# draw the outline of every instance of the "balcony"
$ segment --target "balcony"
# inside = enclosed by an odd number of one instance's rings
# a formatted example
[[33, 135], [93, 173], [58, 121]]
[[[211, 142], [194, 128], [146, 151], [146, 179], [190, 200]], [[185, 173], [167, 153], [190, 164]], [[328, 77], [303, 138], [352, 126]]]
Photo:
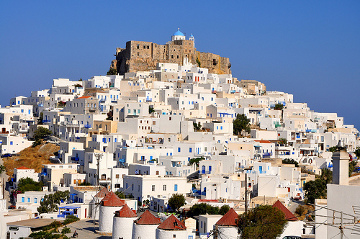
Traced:
[[263, 156], [263, 158], [270, 158], [272, 155], [272, 153], [264, 153]]
[[91, 124], [85, 124], [84, 127], [89, 129], [90, 128], [92, 127]]
[[71, 160], [74, 161], [79, 161], [79, 157], [71, 157]]
[[50, 120], [42, 120], [43, 123], [50, 123], [52, 121]]

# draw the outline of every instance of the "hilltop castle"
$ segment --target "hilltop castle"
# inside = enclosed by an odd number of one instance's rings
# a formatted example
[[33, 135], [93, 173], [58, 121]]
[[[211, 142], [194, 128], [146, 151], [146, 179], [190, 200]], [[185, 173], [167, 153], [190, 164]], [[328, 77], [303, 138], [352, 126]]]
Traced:
[[192, 34], [186, 41], [186, 36], [178, 29], [171, 38], [171, 40], [164, 45], [160, 45], [151, 42], [137, 41], [128, 41], [126, 44], [126, 48], [116, 48], [116, 60], [113, 60], [111, 64], [111, 68], [116, 68], [118, 73], [123, 74], [127, 72], [131, 72], [152, 70], [156, 69], [156, 64], [161, 62], [164, 63], [175, 63], [182, 65], [186, 57], [190, 63], [199, 65], [200, 66], [209, 69], [209, 73], [224, 74], [231, 74], [231, 64], [228, 58], [222, 57], [216, 54], [200, 52], [195, 49], [195, 39]]

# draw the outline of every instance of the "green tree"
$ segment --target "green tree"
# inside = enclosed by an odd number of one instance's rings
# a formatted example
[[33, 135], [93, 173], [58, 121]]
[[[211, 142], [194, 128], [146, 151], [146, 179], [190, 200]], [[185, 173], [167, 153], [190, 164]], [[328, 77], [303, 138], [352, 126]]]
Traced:
[[233, 122], [233, 134], [235, 135], [239, 135], [244, 131], [248, 133], [250, 133], [250, 120], [245, 116], [247, 115], [242, 114], [238, 114]]
[[155, 113], [155, 111], [153, 107], [154, 106], [149, 106], [149, 114], [152, 114], [154, 111]]
[[360, 157], [360, 147], [356, 148], [355, 152], [354, 152], [357, 158], [359, 159]]
[[225, 205], [221, 206], [219, 210], [219, 214], [224, 215], [230, 210], [230, 206], [228, 205]]
[[201, 63], [198, 57], [196, 60], [196, 62], [199, 68], [200, 66], [201, 68]]
[[192, 206], [188, 212], [188, 216], [192, 217], [195, 216], [207, 214], [213, 215], [211, 214], [219, 214], [219, 208], [217, 207], [215, 207], [205, 203], [199, 203], [201, 204], [196, 204]]
[[125, 199], [126, 197], [124, 193], [120, 191], [116, 191], [115, 194], [121, 199]]
[[337, 146], [332, 146], [334, 147], [330, 147], [329, 150], [331, 152], [335, 152], [337, 150]]
[[37, 130], [34, 131], [34, 138], [35, 140], [42, 139], [43, 139], [51, 135], [52, 135], [52, 133], [49, 129], [42, 127], [38, 127]]
[[287, 143], [287, 139], [283, 138], [279, 138], [277, 142], [279, 145], [285, 145], [286, 147]]
[[303, 205], [300, 205], [296, 208], [295, 213], [298, 214], [300, 216], [301, 216], [305, 213], [306, 209]]
[[283, 212], [278, 209], [268, 205], [262, 205], [251, 210], [246, 214], [245, 213], [239, 216], [238, 224], [239, 230], [241, 233], [241, 238], [246, 239], [258, 238], [267, 239], [273, 239], [277, 237], [282, 233], [284, 228], [287, 221]]
[[117, 75], [117, 69], [115, 68], [110, 68], [108, 72], [107, 71], [107, 75]]
[[320, 178], [313, 181], [310, 181], [304, 184], [305, 196], [307, 203], [314, 204], [316, 198], [317, 199], [326, 198], [327, 196], [327, 192], [326, 181]]
[[42, 191], [43, 182], [36, 182], [32, 179], [27, 177], [28, 178], [23, 178], [19, 180], [19, 182], [17, 186], [17, 190], [23, 193], [27, 191]]
[[193, 123], [194, 131], [200, 131], [202, 127], [200, 122], [197, 123], [197, 125], [194, 121]]
[[168, 203], [168, 204], [174, 211], [178, 211], [178, 210], [181, 206], [185, 205], [185, 197], [181, 194], [174, 194], [169, 198]]
[[320, 179], [324, 180], [326, 184], [328, 184], [332, 182], [332, 171], [330, 169], [324, 168], [323, 170], [322, 168], [322, 172], [320, 178]]
[[193, 158], [189, 160], [189, 164], [191, 165], [195, 163], [197, 168], [198, 166], [199, 168], [199, 162], [205, 159], [202, 157], [198, 158]]
[[275, 104], [275, 105], [274, 109], [277, 110], [283, 110], [284, 106], [283, 104]]
[[45, 213], [56, 212], [58, 209], [58, 205], [63, 201], [65, 201], [69, 199], [69, 191], [58, 191], [53, 194], [51, 194], [45, 195], [44, 199], [40, 202], [40, 206], [37, 209], [39, 213]]
[[299, 166], [298, 162], [293, 159], [285, 158], [287, 159], [283, 159], [282, 162], [284, 164], [295, 164], [295, 167], [299, 167]]
[[355, 168], [357, 164], [358, 163], [354, 161], [350, 161], [349, 164], [349, 178], [351, 175], [353, 171], [354, 173]]
[[0, 176], [4, 171], [5, 173], [6, 169], [4, 165], [0, 165]]

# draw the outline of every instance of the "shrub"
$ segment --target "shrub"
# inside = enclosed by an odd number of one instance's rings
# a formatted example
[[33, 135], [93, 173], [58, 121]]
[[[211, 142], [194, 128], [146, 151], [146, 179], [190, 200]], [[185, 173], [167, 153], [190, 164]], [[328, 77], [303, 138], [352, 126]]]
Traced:
[[67, 216], [63, 223], [65, 225], [75, 222], [79, 220], [81, 220], [77, 217], [72, 215], [68, 215], [70, 216]]

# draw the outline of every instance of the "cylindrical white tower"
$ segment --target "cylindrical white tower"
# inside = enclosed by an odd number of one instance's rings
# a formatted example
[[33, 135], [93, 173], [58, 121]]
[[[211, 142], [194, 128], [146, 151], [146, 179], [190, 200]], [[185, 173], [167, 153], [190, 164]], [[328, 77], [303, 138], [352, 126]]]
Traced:
[[115, 217], [114, 215], [113, 223], [112, 238], [115, 239], [120, 239], [118, 238], [127, 239], [132, 239], [133, 227], [134, 220], [136, 220], [137, 216], [129, 207], [125, 204], [121, 210], [115, 212]]
[[238, 228], [235, 226], [218, 226], [218, 231], [220, 236], [221, 234], [221, 237], [228, 238], [237, 238], [238, 234]]
[[125, 205], [125, 201], [118, 198], [115, 194], [111, 192], [105, 197], [103, 199], [100, 204], [99, 217], [99, 232], [107, 233], [111, 233], [112, 232], [113, 224], [114, 213], [119, 210]]
[[156, 229], [159, 225], [161, 222], [159, 218], [157, 218], [153, 215], [147, 210], [134, 222], [133, 229], [133, 239], [156, 239]]
[[99, 220], [99, 214], [100, 206], [99, 204], [102, 199], [108, 194], [109, 194], [109, 192], [106, 187], [103, 187], [94, 197], [90, 203], [90, 207], [89, 209], [91, 218], [94, 220]]
[[168, 230], [156, 229], [156, 239], [165, 239], [182, 238], [188, 238], [188, 234], [187, 230]]
[[188, 233], [186, 229], [186, 226], [181, 222], [173, 215], [169, 216], [164, 222], [160, 224], [156, 230], [156, 238], [158, 239], [162, 239], [181, 238], [186, 238], [188, 237]]

